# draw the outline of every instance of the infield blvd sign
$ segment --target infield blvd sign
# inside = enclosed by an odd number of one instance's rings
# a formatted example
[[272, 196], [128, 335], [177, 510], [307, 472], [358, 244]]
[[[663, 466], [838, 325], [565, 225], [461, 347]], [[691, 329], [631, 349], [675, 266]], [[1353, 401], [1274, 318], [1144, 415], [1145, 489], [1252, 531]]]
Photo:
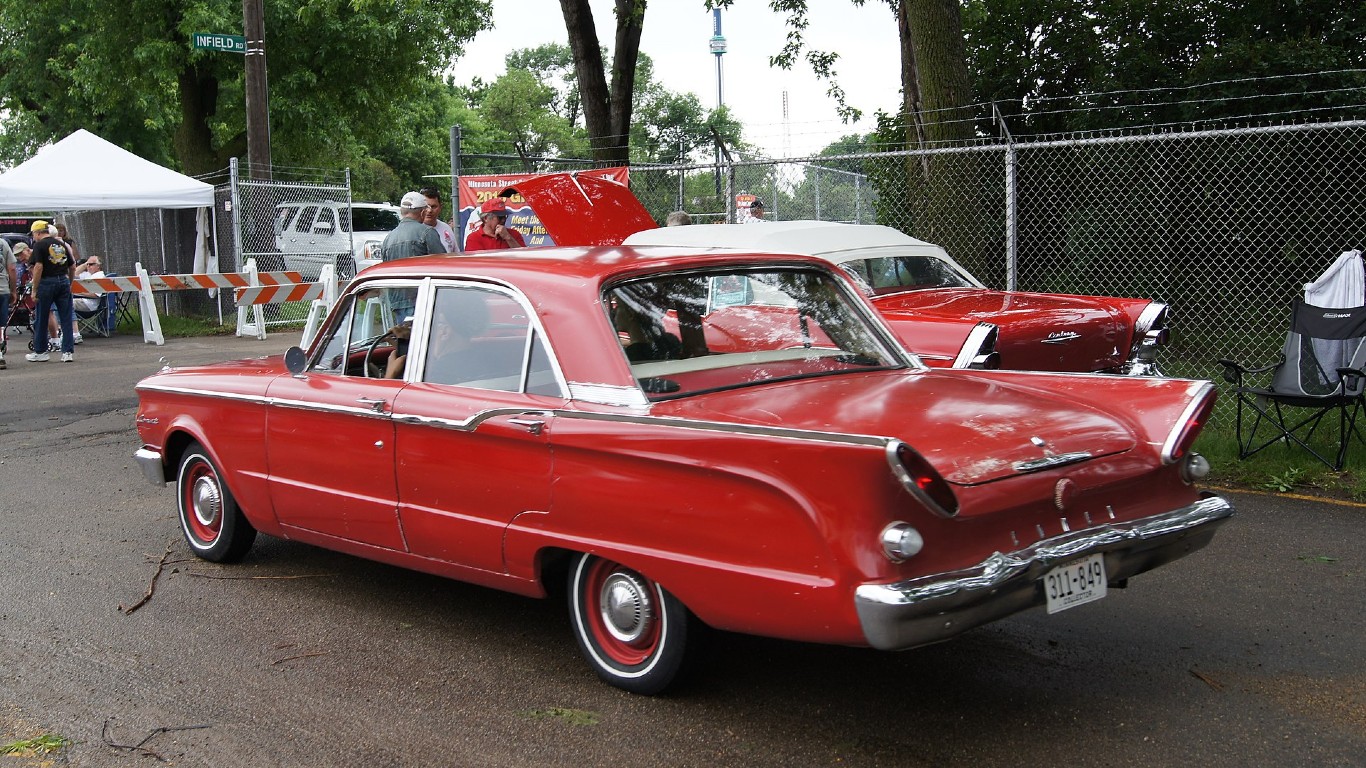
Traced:
[[246, 44], [245, 37], [240, 35], [234, 35], [207, 33], [192, 33], [192, 46], [197, 49], [207, 49], [245, 54]]

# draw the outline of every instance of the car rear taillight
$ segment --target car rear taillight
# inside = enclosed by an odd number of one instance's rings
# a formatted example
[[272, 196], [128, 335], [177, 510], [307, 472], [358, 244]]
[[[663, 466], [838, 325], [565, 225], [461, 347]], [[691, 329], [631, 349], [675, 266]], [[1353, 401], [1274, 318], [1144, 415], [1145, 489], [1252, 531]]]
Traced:
[[947, 481], [917, 452], [905, 443], [893, 440], [887, 447], [888, 459], [894, 473], [903, 486], [922, 503], [938, 516], [951, 517], [957, 515], [959, 509], [956, 497]]
[[1199, 393], [1188, 405], [1163, 444], [1162, 458], [1163, 464], [1173, 464], [1183, 459], [1200, 433], [1212, 412], [1217, 393], [1212, 383], [1206, 382], [1201, 388]]

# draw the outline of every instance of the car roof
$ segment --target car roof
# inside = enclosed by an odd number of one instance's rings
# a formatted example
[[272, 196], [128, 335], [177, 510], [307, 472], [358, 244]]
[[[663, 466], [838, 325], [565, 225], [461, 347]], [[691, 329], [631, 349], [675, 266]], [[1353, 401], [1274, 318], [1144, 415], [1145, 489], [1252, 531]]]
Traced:
[[599, 285], [626, 277], [694, 268], [718, 267], [730, 265], [802, 265], [829, 269], [829, 262], [799, 254], [779, 254], [756, 252], [708, 252], [701, 249], [681, 247], [648, 247], [595, 246], [591, 247], [563, 247], [525, 248], [409, 258], [379, 264], [365, 270], [363, 277], [479, 277], [504, 281], [521, 286], [569, 283]]
[[626, 238], [625, 244], [633, 246], [659, 245], [691, 246], [704, 248], [815, 255], [837, 263], [854, 258], [867, 258], [868, 254], [854, 254], [869, 248], [895, 247], [904, 252], [907, 248], [922, 250], [928, 255], [949, 258], [941, 247], [912, 237], [890, 227], [879, 225], [859, 225], [808, 220], [792, 220], [750, 224], [691, 225], [651, 229], [635, 233]]

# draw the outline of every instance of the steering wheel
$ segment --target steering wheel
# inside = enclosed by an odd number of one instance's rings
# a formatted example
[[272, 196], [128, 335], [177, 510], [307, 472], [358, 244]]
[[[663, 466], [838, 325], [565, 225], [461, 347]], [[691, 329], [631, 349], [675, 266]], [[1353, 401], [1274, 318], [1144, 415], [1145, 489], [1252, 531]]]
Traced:
[[[386, 340], [396, 340], [396, 334], [391, 330], [382, 334], [369, 344], [366, 350], [363, 360], [363, 368], [364, 376], [368, 378], [384, 378], [384, 372], [377, 363], [372, 361], [372, 356], [379, 345]], [[395, 353], [397, 350], [397, 346], [395, 346]]]

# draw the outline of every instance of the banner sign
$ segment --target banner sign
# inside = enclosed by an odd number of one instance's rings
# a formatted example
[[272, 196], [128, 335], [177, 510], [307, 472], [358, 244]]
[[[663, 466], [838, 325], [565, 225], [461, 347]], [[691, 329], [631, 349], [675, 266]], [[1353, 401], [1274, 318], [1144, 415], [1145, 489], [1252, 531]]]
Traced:
[[[478, 206], [490, 199], [500, 196], [505, 189], [516, 186], [519, 182], [544, 174], [497, 174], [465, 176], [458, 177], [458, 194], [459, 226], [457, 230], [460, 234], [462, 245], [465, 238], [481, 225], [476, 213]], [[519, 230], [528, 247], [549, 246], [555, 245], [531, 207], [518, 193], [506, 197], [509, 214], [506, 226]], [[616, 167], [579, 171], [580, 175], [591, 175], [610, 179], [624, 184], [628, 183], [628, 167]]]

